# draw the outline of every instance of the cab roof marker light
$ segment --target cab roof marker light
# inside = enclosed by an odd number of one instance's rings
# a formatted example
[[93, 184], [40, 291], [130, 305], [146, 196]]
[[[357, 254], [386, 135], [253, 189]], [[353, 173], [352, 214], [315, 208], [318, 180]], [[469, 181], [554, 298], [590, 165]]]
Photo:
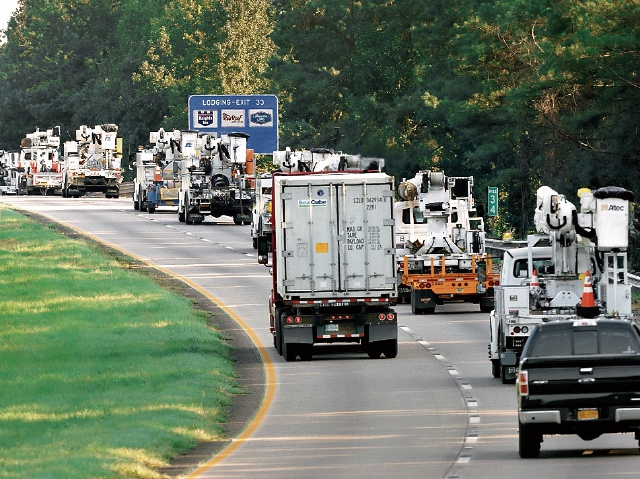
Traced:
[[597, 322], [596, 321], [591, 319], [592, 320], [577, 320], [573, 322], [573, 326], [575, 327], [580, 326], [597, 326]]

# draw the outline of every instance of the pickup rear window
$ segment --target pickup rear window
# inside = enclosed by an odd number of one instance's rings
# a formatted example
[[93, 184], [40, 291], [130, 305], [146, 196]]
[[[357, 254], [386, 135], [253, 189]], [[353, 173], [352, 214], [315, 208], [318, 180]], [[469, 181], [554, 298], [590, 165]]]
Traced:
[[532, 338], [533, 342], [527, 356], [536, 357], [582, 355], [605, 354], [640, 354], [640, 345], [637, 339], [629, 329], [612, 328], [610, 329], [568, 329], [542, 330]]

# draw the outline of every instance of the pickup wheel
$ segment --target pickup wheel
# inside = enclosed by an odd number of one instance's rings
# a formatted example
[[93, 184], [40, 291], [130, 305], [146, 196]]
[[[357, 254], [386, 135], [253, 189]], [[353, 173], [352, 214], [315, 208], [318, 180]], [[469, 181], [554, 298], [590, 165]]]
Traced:
[[532, 429], [531, 426], [523, 424], [519, 422], [519, 454], [521, 458], [535, 458], [539, 457], [540, 449], [542, 440], [542, 434]]

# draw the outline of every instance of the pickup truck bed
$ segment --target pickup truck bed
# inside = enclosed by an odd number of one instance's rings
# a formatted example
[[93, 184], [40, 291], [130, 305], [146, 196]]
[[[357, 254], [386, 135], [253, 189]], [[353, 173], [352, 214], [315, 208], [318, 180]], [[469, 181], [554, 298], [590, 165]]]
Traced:
[[576, 320], [544, 323], [535, 328], [524, 349], [519, 366], [517, 385], [519, 408], [519, 451], [521, 457], [538, 457], [543, 434], [576, 434], [585, 440], [594, 439], [605, 433], [635, 433], [635, 440], [640, 440], [640, 334], [637, 327], [628, 321], [616, 320]]

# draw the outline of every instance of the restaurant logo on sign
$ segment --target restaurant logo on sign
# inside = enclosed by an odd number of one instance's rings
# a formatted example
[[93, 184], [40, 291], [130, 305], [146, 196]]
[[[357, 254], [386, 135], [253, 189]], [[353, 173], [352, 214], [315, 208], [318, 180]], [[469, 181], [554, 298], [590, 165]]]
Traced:
[[221, 110], [221, 127], [244, 127], [245, 123], [245, 110]]

